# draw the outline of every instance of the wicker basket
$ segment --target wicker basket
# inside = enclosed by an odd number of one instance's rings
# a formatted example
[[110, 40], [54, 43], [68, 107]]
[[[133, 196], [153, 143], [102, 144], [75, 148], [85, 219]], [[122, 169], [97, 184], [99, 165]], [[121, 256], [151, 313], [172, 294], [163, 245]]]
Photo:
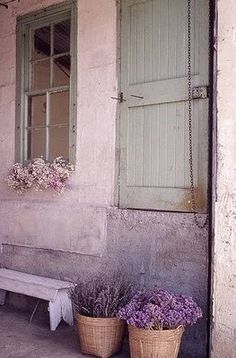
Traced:
[[117, 353], [121, 350], [123, 342], [125, 331], [125, 322], [117, 318], [96, 318], [86, 317], [78, 314], [76, 317], [77, 323], [80, 346], [82, 353], [94, 355], [98, 357], [104, 358], [108, 358]]
[[177, 329], [169, 330], [150, 330], [140, 329], [133, 326], [129, 326], [129, 342], [130, 348], [131, 358], [177, 358], [181, 341], [181, 338], [184, 330], [183, 327], [178, 327]]

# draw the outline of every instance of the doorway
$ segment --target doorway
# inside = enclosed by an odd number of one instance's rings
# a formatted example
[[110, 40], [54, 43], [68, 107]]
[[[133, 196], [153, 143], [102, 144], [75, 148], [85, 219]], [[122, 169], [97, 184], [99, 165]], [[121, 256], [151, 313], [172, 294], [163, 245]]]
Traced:
[[[209, 171], [211, 163], [211, 126], [209, 119], [212, 108], [210, 93], [211, 62], [209, 24], [210, 19], [209, 0], [122, 0], [121, 5], [121, 29], [120, 120], [119, 140], [120, 144], [119, 203], [120, 208], [170, 212], [177, 218], [179, 213], [192, 214], [191, 178], [189, 162], [190, 157], [189, 136], [192, 135], [192, 165], [195, 202], [195, 209], [203, 224], [209, 213], [211, 202], [208, 188], [212, 186]], [[203, 331], [198, 333], [202, 338], [203, 347], [201, 357], [207, 356], [208, 324], [206, 319], [207, 311]], [[209, 279], [204, 281], [205, 289], [205, 299], [209, 305], [210, 280], [209, 273], [205, 272]], [[206, 243], [203, 259], [210, 268], [210, 244]], [[191, 132], [189, 135], [189, 104], [190, 100], [189, 87], [189, 77], [191, 77]], [[188, 19], [188, 5], [192, 18]]]

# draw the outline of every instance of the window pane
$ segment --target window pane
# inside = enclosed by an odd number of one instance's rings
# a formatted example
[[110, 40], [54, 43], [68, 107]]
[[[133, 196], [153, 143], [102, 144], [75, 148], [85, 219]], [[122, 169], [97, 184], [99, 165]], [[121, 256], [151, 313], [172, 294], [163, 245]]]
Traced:
[[29, 100], [28, 120], [28, 127], [46, 126], [46, 98], [45, 94], [40, 96], [30, 97]]
[[33, 60], [38, 59], [49, 56], [50, 54], [50, 28], [49, 26], [47, 27], [43, 27], [38, 29], [34, 31], [33, 38], [32, 54], [32, 58]]
[[55, 25], [54, 28], [54, 54], [69, 52], [70, 50], [70, 21], [69, 19]]
[[31, 130], [28, 131], [28, 142], [27, 159], [29, 160], [37, 158], [42, 157], [45, 159], [46, 155], [46, 130], [44, 127], [43, 129], [39, 129]]
[[70, 84], [70, 57], [69, 55], [67, 56], [62, 56], [58, 58], [54, 59], [54, 87], [56, 87]]
[[32, 90], [45, 89], [49, 87], [50, 87], [50, 61], [48, 58], [47, 60], [43, 60], [32, 64], [32, 83], [31, 88]]
[[69, 128], [67, 127], [55, 127], [49, 129], [49, 160], [51, 161], [57, 157], [62, 156], [66, 159], [69, 159]]
[[67, 92], [63, 92], [55, 93], [50, 95], [50, 124], [68, 124], [69, 122], [69, 91], [65, 91]]

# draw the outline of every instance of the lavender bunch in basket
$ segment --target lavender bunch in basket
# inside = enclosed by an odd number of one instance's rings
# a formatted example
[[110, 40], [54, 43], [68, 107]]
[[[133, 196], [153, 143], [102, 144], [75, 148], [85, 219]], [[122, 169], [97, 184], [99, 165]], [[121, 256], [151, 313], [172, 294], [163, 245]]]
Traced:
[[84, 281], [78, 280], [75, 290], [71, 291], [71, 296], [75, 312], [88, 317], [101, 318], [107, 318], [116, 317], [118, 310], [128, 302], [131, 296], [132, 288], [130, 281], [125, 276], [125, 275], [119, 272], [116, 272], [111, 274], [100, 274], [89, 280]]
[[146, 290], [140, 291], [133, 296], [129, 303], [119, 310], [117, 316], [121, 319], [125, 320], [128, 324], [139, 328], [159, 330], [168, 329], [173, 329], [182, 326], [192, 325], [196, 323], [198, 319], [202, 317], [202, 311], [190, 296], [176, 295], [165, 290], [152, 289], [154, 290]]

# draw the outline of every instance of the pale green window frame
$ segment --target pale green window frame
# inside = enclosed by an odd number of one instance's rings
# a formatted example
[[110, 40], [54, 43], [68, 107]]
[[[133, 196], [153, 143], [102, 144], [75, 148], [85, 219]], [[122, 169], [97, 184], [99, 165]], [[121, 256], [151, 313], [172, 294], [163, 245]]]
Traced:
[[[71, 61], [70, 84], [68, 88], [70, 94], [69, 105], [69, 161], [75, 164], [76, 146], [76, 118], [77, 110], [76, 106], [77, 98], [77, 1], [72, 0], [64, 3], [49, 7], [39, 11], [17, 18], [17, 74], [16, 113], [16, 134], [15, 157], [17, 162], [25, 163], [27, 159], [26, 151], [27, 143], [26, 132], [27, 120], [27, 113], [28, 103], [27, 96], [34, 94], [35, 95], [45, 92], [46, 97], [51, 93], [57, 93], [62, 90], [66, 90], [66, 86], [58, 88], [48, 88], [45, 90], [30, 91], [29, 86], [29, 80], [30, 72], [29, 70], [31, 38], [31, 33], [32, 29], [39, 28], [43, 26], [49, 26], [64, 20], [70, 19], [71, 28], [70, 31], [70, 57]], [[48, 136], [46, 136], [46, 147], [48, 147]], [[48, 110], [46, 117], [46, 126], [48, 122]]]

